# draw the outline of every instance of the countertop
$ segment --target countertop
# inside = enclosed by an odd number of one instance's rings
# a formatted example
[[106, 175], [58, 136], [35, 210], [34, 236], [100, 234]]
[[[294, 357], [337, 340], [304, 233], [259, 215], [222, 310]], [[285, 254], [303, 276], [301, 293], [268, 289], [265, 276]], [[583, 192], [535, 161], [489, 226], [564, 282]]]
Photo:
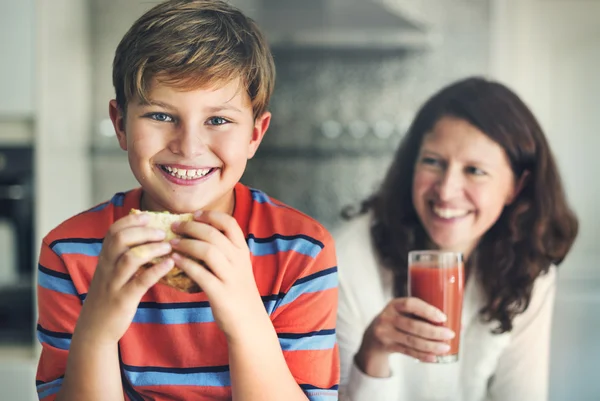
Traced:
[[34, 401], [38, 400], [35, 385], [35, 376], [38, 354], [35, 346], [28, 347], [9, 345], [0, 345], [0, 387], [1, 391], [0, 396], [0, 400], [21, 401]]

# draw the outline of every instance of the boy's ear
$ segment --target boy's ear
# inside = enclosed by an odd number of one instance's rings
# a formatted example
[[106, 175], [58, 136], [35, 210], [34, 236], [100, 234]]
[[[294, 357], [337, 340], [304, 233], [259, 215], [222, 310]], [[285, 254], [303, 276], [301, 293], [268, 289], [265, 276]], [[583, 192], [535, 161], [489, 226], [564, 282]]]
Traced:
[[247, 159], [251, 159], [255, 154], [270, 124], [271, 118], [271, 113], [267, 111], [260, 116], [255, 119], [252, 135], [249, 146]]
[[122, 150], [127, 150], [127, 141], [125, 129], [125, 117], [123, 111], [119, 108], [115, 99], [114, 99], [109, 102], [109, 114], [120, 146]]

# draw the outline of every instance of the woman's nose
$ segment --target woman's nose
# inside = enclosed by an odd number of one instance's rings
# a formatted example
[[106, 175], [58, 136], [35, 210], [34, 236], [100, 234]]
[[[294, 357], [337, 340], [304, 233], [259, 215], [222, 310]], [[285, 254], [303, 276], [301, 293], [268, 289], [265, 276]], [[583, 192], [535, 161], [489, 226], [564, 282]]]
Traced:
[[444, 172], [441, 176], [437, 186], [437, 190], [440, 200], [445, 201], [450, 200], [455, 197], [459, 195], [462, 191], [464, 184], [464, 179], [461, 173], [456, 169], [449, 167]]

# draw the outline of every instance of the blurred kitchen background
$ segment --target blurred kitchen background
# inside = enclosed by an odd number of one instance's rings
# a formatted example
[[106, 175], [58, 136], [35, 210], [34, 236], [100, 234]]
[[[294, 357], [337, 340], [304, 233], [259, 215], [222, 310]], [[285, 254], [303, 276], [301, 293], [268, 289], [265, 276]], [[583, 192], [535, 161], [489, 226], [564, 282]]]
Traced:
[[[396, 147], [419, 105], [432, 93], [453, 80], [476, 74], [498, 79], [515, 89], [533, 109], [545, 128], [558, 159], [570, 199], [581, 220], [581, 231], [575, 248], [561, 268], [552, 343], [551, 401], [599, 401], [600, 381], [595, 371], [600, 357], [600, 275], [597, 239], [600, 218], [595, 202], [600, 193], [599, 126], [600, 88], [600, 0], [231, 0], [262, 25], [275, 53], [278, 77], [272, 103], [273, 123], [257, 155], [242, 180], [322, 221], [330, 230], [338, 227], [340, 208], [360, 201], [377, 187]], [[34, 379], [38, 348], [34, 338], [34, 284], [37, 254], [41, 238], [62, 220], [110, 197], [114, 193], [137, 185], [129, 170], [125, 153], [118, 149], [106, 108], [112, 96], [111, 65], [116, 45], [131, 23], [157, 0], [0, 0], [0, 201], [0, 400], [25, 401], [35, 400]]]

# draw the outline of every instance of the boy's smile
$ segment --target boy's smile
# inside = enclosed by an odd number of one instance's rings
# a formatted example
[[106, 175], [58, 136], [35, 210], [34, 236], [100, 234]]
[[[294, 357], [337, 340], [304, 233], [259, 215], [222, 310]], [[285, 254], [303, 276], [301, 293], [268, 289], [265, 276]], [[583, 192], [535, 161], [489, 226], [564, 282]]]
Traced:
[[161, 165], [159, 166], [169, 180], [180, 185], [194, 185], [199, 181], [207, 178], [212, 174], [217, 171], [217, 168], [209, 167], [205, 167], [185, 166], [176, 164], [178, 165]]
[[254, 155], [269, 124], [270, 116], [268, 111], [254, 120], [252, 106], [244, 85], [237, 79], [214, 87], [189, 90], [165, 84], [155, 79], [148, 95], [149, 101], [145, 103], [135, 99], [129, 102], [125, 117], [118, 109], [115, 101], [111, 101], [110, 112], [121, 148], [127, 151], [132, 172], [144, 190], [142, 207], [151, 210], [168, 210], [175, 213], [192, 212], [198, 210], [217, 210], [229, 213], [233, 211], [234, 199], [233, 188], [243, 175], [248, 159]]

